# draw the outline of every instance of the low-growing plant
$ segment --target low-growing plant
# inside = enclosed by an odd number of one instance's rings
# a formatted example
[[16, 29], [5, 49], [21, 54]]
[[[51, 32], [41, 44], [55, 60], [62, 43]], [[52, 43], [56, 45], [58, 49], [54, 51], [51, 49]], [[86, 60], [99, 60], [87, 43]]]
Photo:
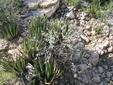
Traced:
[[8, 59], [4, 59], [2, 63], [3, 66], [6, 72], [10, 72], [14, 73], [19, 77], [23, 77], [24, 75], [25, 72], [26, 74], [26, 69], [27, 61], [25, 59], [21, 58], [17, 58], [16, 61], [12, 61]]
[[10, 72], [0, 71], [0, 85], [4, 85], [4, 84], [7, 80], [11, 80], [15, 78], [16, 78], [16, 77], [15, 73]]
[[38, 58], [39, 59], [35, 62], [34, 66], [35, 64], [34, 68], [35, 67], [36, 78], [38, 82], [39, 80], [40, 84], [38, 85], [52, 85], [54, 83], [55, 79], [57, 79], [61, 74], [62, 73], [60, 69], [59, 69], [57, 64], [55, 60], [53, 59], [49, 59], [49, 61], [45, 62], [44, 59]]
[[68, 0], [69, 5], [75, 6], [75, 7], [79, 5], [80, 4], [80, 0]]
[[99, 27], [98, 26], [95, 30], [96, 34], [100, 34], [102, 31], [103, 30]]
[[8, 25], [7, 23], [5, 27], [4, 25], [3, 34], [3, 35], [6, 39], [11, 40], [18, 36], [19, 32], [19, 29], [17, 25], [15, 24], [17, 23], [9, 23]]

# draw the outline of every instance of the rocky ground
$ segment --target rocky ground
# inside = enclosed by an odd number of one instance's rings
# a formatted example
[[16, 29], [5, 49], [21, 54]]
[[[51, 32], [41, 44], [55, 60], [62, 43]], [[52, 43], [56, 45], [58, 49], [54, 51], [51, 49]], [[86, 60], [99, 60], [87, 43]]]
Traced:
[[[62, 42], [60, 46], [55, 46], [53, 52], [59, 58], [55, 58], [60, 61], [58, 62], [63, 62], [61, 66], [63, 66], [64, 71], [64, 75], [58, 80], [58, 85], [113, 85], [113, 13], [111, 12], [106, 18], [104, 22], [98, 19], [91, 17], [86, 13], [80, 10], [77, 10], [70, 6], [67, 6], [66, 2], [61, 1], [60, 6], [57, 10], [55, 9], [56, 12], [50, 17], [50, 15], [47, 15], [51, 18], [53, 18], [62, 19], [67, 18], [69, 22], [69, 27], [70, 27], [68, 35], [64, 37], [64, 41]], [[0, 39], [0, 54], [2, 55], [4, 51], [6, 51], [7, 50], [9, 54], [15, 55], [16, 52], [18, 55], [18, 51], [15, 50], [16, 48], [15, 46], [9, 45], [7, 41], [3, 39]], [[27, 16], [23, 18], [23, 14], [21, 22], [23, 26], [26, 27], [26, 23], [28, 23], [29, 17], [32, 17], [32, 15]], [[21, 42], [23, 40], [21, 36], [18, 41], [19, 42]], [[25, 36], [25, 32], [21, 35], [24, 36]], [[33, 6], [28, 5], [31, 7]]]
[[[106, 16], [105, 20], [103, 21], [93, 18], [89, 17], [89, 15], [79, 10], [74, 10], [68, 9], [66, 16], [69, 19], [70, 29], [69, 33], [70, 32], [69, 36], [65, 38], [64, 45], [64, 46], [60, 48], [64, 51], [61, 51], [60, 49], [59, 55], [63, 55], [63, 59], [65, 55], [65, 66], [67, 66], [65, 74], [64, 79], [63, 79], [65, 83], [62, 83], [62, 80], [61, 83], [59, 85], [99, 85], [113, 85], [113, 40], [113, 24], [112, 20], [113, 20], [112, 12]], [[102, 30], [98, 33], [97, 29], [101, 29]]]

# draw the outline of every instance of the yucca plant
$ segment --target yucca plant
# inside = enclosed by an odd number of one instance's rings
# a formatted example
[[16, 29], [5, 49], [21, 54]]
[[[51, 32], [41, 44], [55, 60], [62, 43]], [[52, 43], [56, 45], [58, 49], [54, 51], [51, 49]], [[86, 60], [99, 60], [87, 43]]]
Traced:
[[11, 40], [18, 36], [19, 33], [19, 29], [17, 25], [15, 24], [17, 23], [9, 23], [5, 25], [3, 30], [3, 34], [6, 39]]
[[42, 33], [46, 31], [47, 27], [47, 18], [45, 17], [36, 17], [38, 18], [33, 18], [32, 22], [31, 22], [29, 30], [30, 32], [30, 36], [32, 37], [36, 37], [36, 39], [40, 41], [41, 40], [43, 36], [42, 37]]
[[56, 79], [60, 76], [62, 72], [61, 71], [58, 67], [58, 66], [55, 60], [51, 59], [50, 58], [48, 62], [45, 62], [43, 59], [39, 58], [38, 58], [38, 62], [37, 60], [34, 65], [36, 66], [34, 66], [35, 68], [36, 78], [40, 83], [40, 85], [53, 85], [53, 84], [55, 80]]
[[32, 56], [33, 56], [38, 46], [38, 44], [37, 40], [30, 37], [29, 37], [25, 39], [22, 44], [22, 48], [25, 52], [27, 55]]

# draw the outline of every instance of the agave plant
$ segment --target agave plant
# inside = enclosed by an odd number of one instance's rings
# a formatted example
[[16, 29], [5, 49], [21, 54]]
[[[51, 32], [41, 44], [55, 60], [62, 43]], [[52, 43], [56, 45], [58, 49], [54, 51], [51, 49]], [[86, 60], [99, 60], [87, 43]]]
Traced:
[[17, 25], [15, 24], [17, 23], [9, 23], [8, 25], [7, 23], [3, 30], [3, 34], [6, 39], [11, 40], [16, 37], [17, 37], [18, 33], [19, 35], [19, 30]]
[[44, 60], [43, 60], [40, 58], [39, 57], [37, 62], [35, 62], [35, 68], [36, 76], [38, 80], [39, 82], [40, 80], [40, 85], [52, 85], [54, 83], [55, 79], [59, 77], [61, 75], [61, 71], [58, 67], [57, 62], [56, 64], [55, 60], [51, 59], [47, 62], [45, 64]]

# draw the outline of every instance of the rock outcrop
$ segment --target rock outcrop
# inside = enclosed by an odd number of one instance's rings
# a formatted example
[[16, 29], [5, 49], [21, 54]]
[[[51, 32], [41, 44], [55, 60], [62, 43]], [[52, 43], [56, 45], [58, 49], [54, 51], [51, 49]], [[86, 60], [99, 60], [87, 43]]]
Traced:
[[23, 1], [24, 3], [31, 11], [32, 16], [40, 16], [47, 15], [45, 16], [49, 17], [56, 11], [59, 6], [59, 2], [61, 1], [58, 0], [25, 0]]

